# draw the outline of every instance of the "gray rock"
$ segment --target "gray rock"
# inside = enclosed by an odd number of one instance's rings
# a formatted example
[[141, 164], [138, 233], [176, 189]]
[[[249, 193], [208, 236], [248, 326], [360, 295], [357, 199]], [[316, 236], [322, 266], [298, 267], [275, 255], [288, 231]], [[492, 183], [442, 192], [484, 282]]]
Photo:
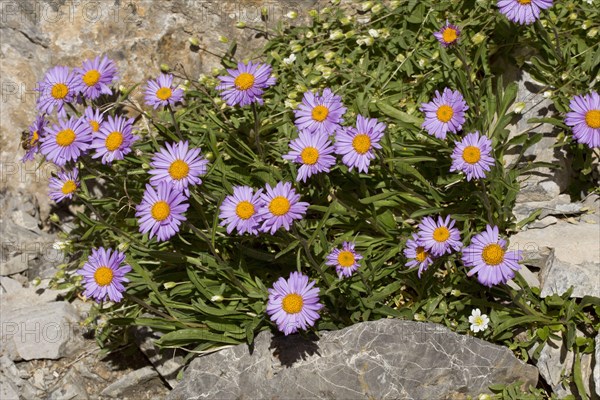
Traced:
[[89, 399], [88, 393], [86, 392], [85, 383], [81, 375], [77, 371], [76, 369], [72, 368], [57, 384], [55, 389], [51, 391], [48, 400], [69, 400], [74, 399], [81, 400], [85, 400]]
[[570, 286], [574, 286], [573, 297], [582, 297], [586, 295], [600, 296], [600, 230], [598, 225], [579, 223], [574, 224], [561, 221], [556, 224], [542, 229], [531, 229], [512, 236], [510, 240], [512, 250], [524, 250], [525, 264], [532, 253], [540, 252], [538, 267], [542, 268], [539, 275], [542, 290], [540, 296], [545, 297], [554, 293], [563, 294]]
[[66, 302], [53, 302], [34, 305], [13, 309], [3, 307], [3, 312], [1, 316], [2, 332], [2, 352], [8, 352], [7, 356], [16, 359], [30, 360], [35, 359], [58, 359], [72, 354], [78, 350], [82, 342], [80, 337], [78, 324], [80, 317], [72, 306]]
[[138, 327], [135, 332], [135, 340], [139, 348], [149, 360], [161, 376], [168, 384], [172, 389], [178, 383], [177, 378], [178, 373], [184, 364], [183, 359], [183, 355], [175, 349], [160, 349], [154, 345], [154, 341], [160, 338], [161, 335], [147, 327]]
[[20, 291], [22, 287], [21, 283], [14, 279], [7, 277], [3, 276], [1, 277], [0, 278], [0, 283], [2, 287], [6, 293], [12, 293]]
[[158, 373], [150, 366], [149, 366], [133, 371], [122, 377], [104, 389], [100, 394], [104, 396], [115, 398], [123, 398], [128, 392], [132, 391], [151, 380], [158, 377]]
[[557, 224], [558, 220], [556, 217], [552, 216], [548, 216], [534, 221], [526, 226], [529, 229], [541, 229], [551, 225]]
[[247, 345], [240, 345], [194, 359], [185, 372], [183, 380], [167, 397], [171, 400], [199, 398], [271, 398], [275, 392], [278, 398], [328, 398], [344, 399], [367, 398], [387, 399], [410, 398], [463, 398], [488, 392], [488, 384], [524, 382], [525, 386], [536, 385], [538, 377], [537, 369], [515, 358], [509, 349], [469, 336], [459, 335], [440, 325], [393, 319], [382, 320], [360, 323], [338, 331], [321, 332], [319, 339], [314, 341], [301, 335], [275, 336], [268, 332], [262, 332], [256, 337], [251, 354]]
[[18, 400], [21, 396], [26, 399], [34, 400], [39, 398], [36, 394], [36, 389], [31, 384], [20, 377], [20, 372], [13, 362], [7, 356], [2, 356], [0, 359], [0, 399], [5, 400], [11, 400], [13, 399]]
[[[561, 398], [565, 397], [571, 394], [577, 394], [577, 389], [573, 381], [567, 386], [563, 381], [563, 376], [571, 375], [575, 358], [574, 352], [568, 351], [561, 338], [557, 339], [549, 338], [541, 352], [536, 364], [539, 371], [540, 375], [557, 395]], [[592, 370], [591, 368], [592, 358], [590, 354], [583, 354], [581, 357], [581, 372], [584, 385], [587, 395], [590, 396], [590, 385]], [[531, 355], [537, 347], [537, 345], [530, 350]], [[577, 332], [577, 336], [582, 336], [582, 332]]]
[[543, 283], [540, 296], [544, 298], [553, 294], [564, 294], [572, 285], [574, 288], [571, 297], [581, 298], [587, 295], [600, 297], [600, 282], [599, 277], [600, 269], [600, 265], [596, 263], [570, 264], [555, 258], [546, 268], [542, 270], [541, 278]]
[[0, 276], [6, 276], [16, 274], [28, 270], [28, 265], [21, 254], [16, 256], [12, 257], [6, 261], [0, 261]]
[[[537, 274], [531, 271], [526, 265], [522, 265], [519, 273], [530, 287], [535, 287], [540, 288], [540, 282]], [[506, 283], [511, 287], [516, 290], [522, 289], [511, 279]]]
[[[503, 75], [504, 82], [515, 81], [518, 86], [516, 102], [523, 102], [528, 106], [509, 127], [509, 139], [529, 130], [529, 135], [540, 133], [543, 134], [543, 139], [525, 151], [522, 161], [538, 161], [550, 163], [557, 165], [557, 169], [541, 168], [535, 169], [520, 177], [521, 181], [521, 189], [517, 196], [517, 203], [545, 201], [552, 200], [561, 192], [567, 189], [570, 181], [570, 162], [567, 158], [565, 150], [553, 147], [556, 142], [556, 137], [559, 131], [553, 125], [545, 123], [533, 125], [526, 122], [533, 118], [554, 117], [557, 113], [551, 100], [543, 96], [544, 84], [537, 82], [526, 72], [504, 61], [505, 65], [501, 66], [505, 71]], [[520, 151], [520, 147], [506, 154], [504, 158], [507, 165], [514, 163]]]

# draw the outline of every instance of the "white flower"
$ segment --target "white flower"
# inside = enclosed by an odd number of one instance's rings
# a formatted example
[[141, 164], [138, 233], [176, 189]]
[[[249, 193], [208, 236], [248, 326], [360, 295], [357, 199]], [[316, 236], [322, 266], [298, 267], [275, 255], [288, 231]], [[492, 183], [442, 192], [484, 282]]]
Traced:
[[297, 12], [293, 11], [291, 11], [286, 14], [286, 17], [290, 19], [294, 19], [297, 18], [298, 15]]
[[379, 37], [379, 32], [375, 29], [369, 29], [368, 32], [371, 37], [375, 38]]
[[295, 62], [296, 58], [295, 54], [293, 52], [290, 56], [283, 59], [283, 63], [289, 65]]
[[64, 250], [71, 246], [72, 242], [73, 241], [67, 240], [65, 241], [57, 241], [53, 243], [52, 247], [56, 250]]
[[480, 309], [476, 308], [472, 312], [468, 319], [470, 324], [470, 330], [476, 333], [481, 331], [485, 331], [488, 327], [489, 321], [490, 323], [488, 316], [485, 314], [481, 314]]

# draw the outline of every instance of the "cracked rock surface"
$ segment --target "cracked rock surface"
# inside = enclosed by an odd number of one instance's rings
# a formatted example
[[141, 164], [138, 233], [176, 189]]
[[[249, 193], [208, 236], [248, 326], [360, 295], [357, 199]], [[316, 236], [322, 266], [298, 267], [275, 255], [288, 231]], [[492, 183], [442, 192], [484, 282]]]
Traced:
[[520, 361], [506, 348], [472, 337], [457, 334], [440, 325], [393, 319], [382, 320], [360, 323], [338, 331], [323, 332], [319, 338], [307, 338], [300, 335], [274, 336], [266, 331], [257, 336], [251, 354], [247, 345], [240, 345], [193, 360], [183, 375], [183, 380], [167, 397], [171, 400], [198, 398], [271, 398], [275, 395], [279, 398], [359, 399], [366, 398], [388, 399], [409, 398], [421, 399], [432, 398], [464, 398], [488, 392], [488, 385], [521, 381], [526, 385], [537, 385], [538, 369]]

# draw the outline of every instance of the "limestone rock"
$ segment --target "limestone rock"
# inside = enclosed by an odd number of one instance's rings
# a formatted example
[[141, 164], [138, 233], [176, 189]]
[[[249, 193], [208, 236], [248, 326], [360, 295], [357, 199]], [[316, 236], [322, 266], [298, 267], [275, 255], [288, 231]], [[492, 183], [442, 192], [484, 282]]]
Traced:
[[37, 390], [28, 382], [22, 379], [18, 369], [12, 361], [5, 356], [0, 356], [0, 399], [5, 400], [18, 400], [22, 397], [22, 398], [34, 400], [39, 398], [37, 395]]
[[574, 286], [573, 297], [581, 297], [588, 295], [600, 297], [600, 230], [598, 225], [582, 223], [572, 224], [560, 220], [557, 224], [541, 229], [533, 229], [521, 232], [511, 237], [510, 246], [512, 250], [524, 250], [526, 260], [530, 254], [538, 252], [542, 253], [546, 252], [552, 255], [539, 260], [541, 269], [539, 276], [542, 290], [540, 296], [545, 297], [554, 293], [563, 294], [570, 286]]
[[[119, 70], [120, 84], [129, 87], [136, 83], [142, 83], [133, 94], [135, 99], [142, 99], [146, 80], [159, 74], [159, 67], [163, 63], [186, 73], [191, 80], [220, 66], [220, 57], [226, 53], [234, 39], [237, 43], [236, 57], [240, 59], [252, 56], [265, 42], [264, 36], [251, 29], [236, 29], [235, 24], [239, 21], [273, 31], [279, 22], [291, 23], [284, 15], [293, 10], [299, 15], [294, 23], [308, 22], [307, 11], [316, 6], [317, 0], [275, 0], [267, 2], [258, 2], [254, 0], [182, 0], [160, 1], [153, 0], [95, 1], [16, 0], [3, 3], [0, 52], [0, 69], [3, 75], [3, 99], [0, 122], [0, 160], [3, 182], [9, 188], [26, 188], [40, 199], [42, 220], [48, 215], [47, 182], [52, 168], [47, 164], [38, 168], [35, 162], [21, 163], [24, 152], [20, 147], [19, 138], [35, 118], [36, 86], [48, 69], [56, 65], [79, 67], [83, 60], [104, 54], [115, 60]], [[265, 21], [261, 21], [261, 9], [264, 5], [270, 17]], [[198, 47], [190, 45], [190, 38], [198, 38]], [[220, 35], [229, 38], [229, 44], [219, 41]]]
[[133, 391], [140, 386], [144, 386], [149, 381], [158, 377], [157, 372], [150, 366], [149, 366], [133, 371], [122, 377], [115, 382], [111, 384], [102, 391], [100, 395], [115, 398], [121, 398], [127, 395], [131, 391]]
[[256, 337], [251, 354], [247, 345], [240, 345], [194, 359], [184, 374], [183, 381], [170, 393], [168, 400], [193, 398], [271, 398], [275, 392], [279, 398], [336, 398], [343, 399], [366, 398], [388, 399], [407, 398], [464, 398], [488, 391], [488, 384], [522, 382], [527, 386], [537, 384], [537, 369], [516, 359], [508, 349], [476, 338], [457, 334], [440, 325], [393, 319], [382, 320], [360, 323], [338, 331], [322, 332], [318, 341], [300, 335], [274, 336], [268, 332], [262, 332]]
[[135, 340], [138, 346], [164, 380], [165, 380], [172, 389], [178, 383], [176, 379], [179, 371], [184, 364], [183, 359], [183, 355], [175, 349], [160, 349], [154, 345], [154, 341], [160, 338], [161, 335], [147, 327], [138, 327], [135, 332]]
[[73, 353], [79, 349], [81, 342], [78, 324], [80, 317], [72, 306], [66, 302], [51, 302], [17, 308], [4, 307], [1, 317], [2, 331], [2, 352], [10, 352], [6, 355], [14, 359], [30, 360], [35, 359], [57, 359]]
[[[554, 339], [550, 338], [545, 344], [537, 361], [537, 365], [540, 375], [557, 395], [561, 398], [577, 393], [577, 389], [573, 381], [569, 386], [563, 383], [562, 376], [571, 375], [575, 358], [575, 354], [571, 351], [567, 351], [562, 339]], [[589, 353], [581, 355], [581, 371], [585, 389], [589, 397], [591, 393], [590, 383], [592, 371], [591, 367], [592, 357]], [[535, 349], [536, 345], [530, 351], [531, 354]], [[578, 336], [583, 334], [578, 331]]]
[[[516, 102], [523, 102], [528, 106], [509, 127], [510, 132], [509, 139], [530, 129], [529, 135], [540, 133], [544, 135], [540, 141], [525, 151], [522, 161], [535, 161], [553, 163], [559, 167], [555, 169], [539, 168], [521, 177], [521, 189], [517, 197], [517, 203], [547, 201], [555, 198], [568, 187], [570, 174], [570, 162], [567, 158], [565, 150], [553, 147], [556, 141], [557, 129], [549, 123], [536, 124], [534, 130], [528, 120], [535, 118], [554, 117], [557, 113], [551, 100], [543, 96], [544, 85], [536, 81], [525, 71], [519, 69], [513, 65], [504, 65], [505, 72], [504, 77], [505, 82], [515, 81], [518, 86]], [[515, 162], [520, 149], [515, 149], [512, 154], [506, 154], [504, 159], [507, 165]]]
[[51, 391], [48, 400], [65, 400], [78, 399], [85, 400], [89, 399], [88, 393], [86, 392], [84, 380], [76, 369], [72, 368], [57, 384], [55, 389]]

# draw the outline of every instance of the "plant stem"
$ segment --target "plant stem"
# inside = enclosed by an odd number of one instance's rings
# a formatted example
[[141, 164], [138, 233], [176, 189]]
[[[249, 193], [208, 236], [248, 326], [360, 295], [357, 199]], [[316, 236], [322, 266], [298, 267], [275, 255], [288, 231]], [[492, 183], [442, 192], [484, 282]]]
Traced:
[[331, 284], [327, 278], [320, 265], [313, 257], [307, 242], [299, 233], [295, 226], [292, 226], [292, 229], [295, 236], [295, 239], [299, 240], [302, 245], [305, 252], [310, 262], [314, 269], [318, 272], [322, 279], [327, 285], [329, 287], [331, 287]]
[[169, 103], [167, 106], [167, 107], [170, 113], [173, 124], [175, 126], [176, 132], [177, 135], [180, 140], [183, 140], [183, 138], [180, 131], [179, 125], [176, 120], [174, 111], [173, 110], [170, 105]]
[[[475, 95], [476, 91], [475, 87], [471, 79], [471, 68], [467, 61], [467, 60], [460, 46], [458, 46], [456, 53], [459, 59], [462, 63], [464, 67], [465, 71], [467, 75], [467, 81], [471, 90], [471, 97]], [[473, 103], [477, 116], [481, 116], [481, 112], [479, 107], [479, 103], [476, 101], [471, 102]]]
[[254, 118], [254, 126], [255, 142], [257, 150], [262, 161], [264, 161], [264, 156], [262, 147], [260, 141], [260, 137], [259, 132], [260, 122], [258, 113], [255, 102], [252, 103], [252, 107]]

